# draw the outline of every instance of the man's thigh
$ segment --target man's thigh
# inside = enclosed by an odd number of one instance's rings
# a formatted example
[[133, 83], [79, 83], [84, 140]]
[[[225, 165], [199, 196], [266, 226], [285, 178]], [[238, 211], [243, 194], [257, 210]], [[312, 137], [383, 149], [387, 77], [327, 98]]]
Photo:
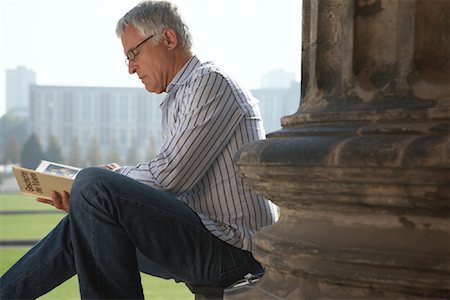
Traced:
[[90, 210], [99, 211], [108, 218], [103, 222], [112, 222], [119, 225], [142, 256], [137, 259], [142, 271], [164, 278], [169, 278], [194, 284], [215, 285], [220, 281], [224, 274], [245, 264], [248, 259], [248, 253], [225, 243], [216, 237], [205, 228], [197, 214], [184, 203], [168, 193], [162, 192], [125, 176], [97, 168], [89, 168], [82, 171], [77, 177], [72, 193], [84, 199], [75, 201], [86, 202], [76, 206], [89, 205]]

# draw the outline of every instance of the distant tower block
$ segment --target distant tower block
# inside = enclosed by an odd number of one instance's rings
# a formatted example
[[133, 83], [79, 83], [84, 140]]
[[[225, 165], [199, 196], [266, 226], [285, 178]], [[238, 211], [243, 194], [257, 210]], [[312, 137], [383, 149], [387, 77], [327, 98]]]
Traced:
[[15, 69], [10, 69], [6, 70], [6, 112], [13, 115], [25, 118], [29, 117], [29, 86], [36, 83], [36, 76], [35, 72], [23, 66], [19, 66]]

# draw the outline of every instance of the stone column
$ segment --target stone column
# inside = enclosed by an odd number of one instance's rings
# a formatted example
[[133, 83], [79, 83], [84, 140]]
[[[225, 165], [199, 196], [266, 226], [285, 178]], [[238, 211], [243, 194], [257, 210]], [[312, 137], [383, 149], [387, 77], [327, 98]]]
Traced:
[[450, 0], [303, 0], [303, 22], [301, 104], [296, 114], [282, 118], [282, 129], [268, 135], [268, 139], [247, 145], [236, 155], [236, 163], [247, 184], [279, 205], [282, 211], [279, 222], [260, 231], [254, 240], [255, 255], [267, 269], [266, 276], [252, 289], [241, 299], [320, 299], [324, 298], [355, 299], [410, 299], [415, 298], [446, 299], [450, 298], [450, 138], [450, 38], [449, 34]]

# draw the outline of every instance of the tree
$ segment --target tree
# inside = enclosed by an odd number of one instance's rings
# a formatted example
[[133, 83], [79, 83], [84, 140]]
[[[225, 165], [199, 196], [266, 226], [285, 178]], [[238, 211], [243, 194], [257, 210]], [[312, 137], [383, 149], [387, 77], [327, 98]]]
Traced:
[[121, 160], [117, 143], [115, 139], [113, 139], [108, 156], [107, 161], [107, 163], [116, 163], [121, 164]]
[[72, 140], [69, 151], [68, 155], [67, 162], [69, 165], [77, 167], [82, 167], [81, 151], [77, 136], [76, 138], [75, 136]]
[[14, 135], [9, 135], [9, 136], [5, 145], [4, 143], [4, 148], [5, 148], [4, 152], [4, 156], [2, 160], [4, 164], [12, 163], [16, 163], [20, 162], [20, 151], [21, 153], [20, 145], [17, 139]]
[[49, 143], [45, 156], [46, 159], [51, 161], [58, 162], [63, 162], [63, 156], [62, 149], [58, 141], [54, 135], [52, 134], [50, 137]]
[[139, 163], [139, 157], [138, 150], [137, 139], [133, 137], [133, 141], [131, 146], [128, 150], [128, 153], [126, 161], [126, 165], [134, 165], [138, 163]]
[[86, 157], [86, 162], [88, 166], [96, 166], [100, 164], [101, 162], [101, 157], [99, 145], [98, 141], [96, 137], [92, 137], [91, 140]]
[[42, 159], [44, 159], [44, 152], [41, 145], [37, 135], [33, 132], [25, 143], [22, 149], [21, 154], [21, 165], [26, 168], [35, 169], [39, 164]]
[[[20, 146], [24, 144], [26, 139], [28, 136], [28, 129], [29, 125], [28, 120], [11, 115], [7, 113], [0, 118], [0, 162], [6, 163], [9, 161], [20, 162]], [[16, 149], [9, 148], [7, 147], [11, 147], [11, 138], [14, 138], [17, 143], [18, 148], [14, 145], [12, 146]], [[6, 157], [8, 153], [13, 156]]]

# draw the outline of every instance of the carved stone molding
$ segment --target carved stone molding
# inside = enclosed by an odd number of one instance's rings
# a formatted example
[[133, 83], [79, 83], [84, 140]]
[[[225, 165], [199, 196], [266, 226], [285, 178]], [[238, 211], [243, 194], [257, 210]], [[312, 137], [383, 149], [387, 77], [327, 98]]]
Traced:
[[279, 222], [260, 231], [254, 241], [256, 258], [266, 267], [266, 275], [251, 292], [261, 299], [318, 299], [322, 298], [369, 299], [377, 298], [390, 299], [446, 299], [450, 297], [450, 68], [450, 37], [448, 27], [450, 15], [450, 0], [433, 0], [433, 6], [426, 0], [303, 0], [302, 97], [298, 113], [282, 118], [282, 130], [269, 134], [268, 139], [244, 146], [236, 156], [236, 163], [247, 184], [280, 206], [281, 218]]

